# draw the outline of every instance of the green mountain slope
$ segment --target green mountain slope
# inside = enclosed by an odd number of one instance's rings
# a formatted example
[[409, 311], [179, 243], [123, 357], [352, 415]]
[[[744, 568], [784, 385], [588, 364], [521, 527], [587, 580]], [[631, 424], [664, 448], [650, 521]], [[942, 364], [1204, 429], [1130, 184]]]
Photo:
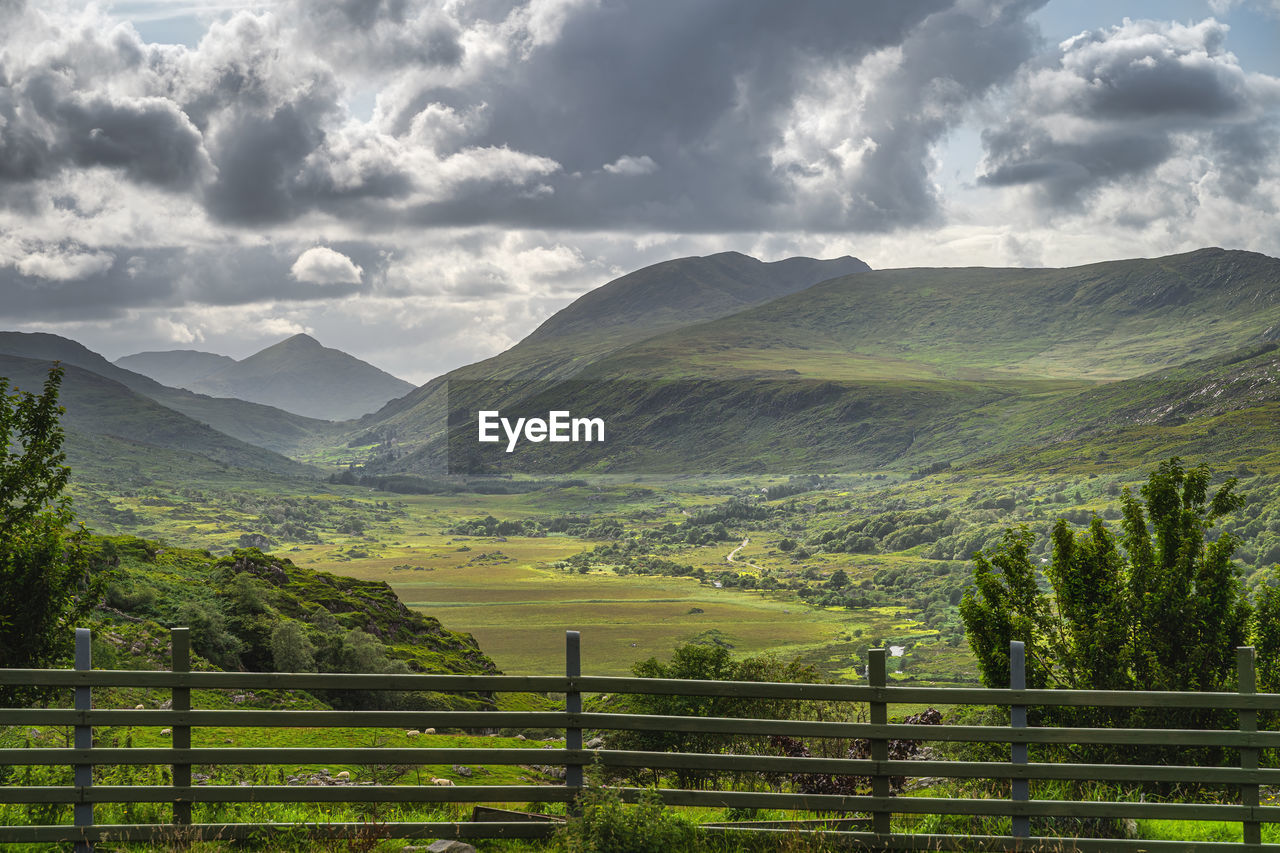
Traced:
[[340, 429], [325, 421], [308, 418], [263, 405], [234, 399], [219, 399], [165, 386], [146, 376], [118, 367], [75, 341], [47, 333], [0, 332], [0, 354], [50, 361], [56, 360], [85, 369], [121, 384], [133, 391], [234, 438], [286, 455], [297, 455], [338, 433]]
[[352, 434], [353, 445], [378, 445], [391, 453], [412, 452], [443, 432], [449, 381], [504, 381], [518, 398], [521, 383], [570, 378], [595, 362], [628, 345], [666, 331], [720, 317], [795, 292], [832, 277], [849, 275], [870, 269], [864, 262], [851, 257], [823, 260], [799, 257], [768, 263], [733, 251], [704, 257], [687, 257], [659, 263], [617, 278], [575, 300], [510, 349], [494, 357], [455, 370], [424, 385], [361, 420], [359, 429]]
[[722, 316], [801, 290], [825, 279], [868, 271], [870, 266], [850, 256], [828, 260], [798, 257], [767, 263], [734, 251], [709, 256], [677, 259], [656, 264], [621, 277], [588, 292], [540, 325], [522, 343], [534, 343], [582, 334], [599, 334], [611, 329], [624, 336], [633, 336]]
[[151, 378], [170, 387], [192, 390], [189, 384], [236, 362], [228, 356], [193, 350], [171, 350], [142, 352], [122, 357], [113, 362], [116, 366]]
[[[449, 404], [455, 426], [448, 443], [437, 433], [417, 443], [403, 442], [382, 470], [426, 471], [446, 458], [456, 471], [640, 470], [658, 472], [820, 470], [834, 467], [922, 466], [996, 452], [1094, 430], [1125, 428], [1139, 421], [1131, 408], [1159, 394], [1163, 379], [1148, 374], [1280, 337], [1280, 260], [1253, 253], [1208, 249], [1164, 258], [1127, 260], [1058, 270], [944, 269], [881, 270], [837, 278], [726, 317], [652, 336], [590, 363], [569, 384], [465, 382], [466, 370], [451, 375]], [[505, 416], [539, 416], [554, 408], [607, 420], [613, 438], [604, 446], [529, 444], [508, 455], [502, 445], [481, 446], [475, 439], [475, 409], [502, 408]], [[1178, 394], [1206, 384], [1214, 366], [1204, 363], [1185, 367]], [[1112, 388], [1114, 380], [1143, 376], [1132, 386]], [[438, 431], [444, 416], [435, 410], [431, 423]]]
[[348, 420], [375, 411], [389, 401], [413, 390], [414, 386], [340, 350], [325, 347], [308, 335], [298, 334], [240, 361], [233, 361], [183, 384], [187, 389], [221, 398], [230, 397], [271, 406], [299, 415], [326, 420]]
[[[235, 439], [135, 392], [113, 380], [74, 365], [66, 365], [59, 400], [66, 411], [62, 422], [67, 433], [66, 452], [77, 481], [105, 482], [145, 470], [150, 472], [171, 471], [176, 477], [197, 475], [232, 467], [255, 473], [315, 477], [319, 472], [272, 451]], [[0, 355], [0, 375], [7, 378], [11, 387], [38, 393], [47, 377], [50, 361]]]
[[938, 412], [917, 427], [915, 450], [918, 466], [941, 463], [982, 465], [990, 457], [1005, 455], [1016, 457], [1031, 449], [1056, 456], [1073, 453], [1139, 465], [1173, 454], [1224, 462], [1279, 452], [1280, 396], [1280, 359], [1275, 342], [1152, 372], [1142, 376], [1063, 393], [1008, 398], [961, 412]]
[[1163, 258], [1124, 260], [1063, 269], [910, 269], [880, 270], [833, 280], [735, 315], [650, 338], [592, 366], [590, 374], [668, 377], [675, 375], [762, 376], [788, 369], [813, 378], [854, 379], [1035, 377], [1109, 380], [1140, 375], [1156, 368], [1205, 357], [1280, 336], [1280, 260], [1249, 252], [1208, 249]]

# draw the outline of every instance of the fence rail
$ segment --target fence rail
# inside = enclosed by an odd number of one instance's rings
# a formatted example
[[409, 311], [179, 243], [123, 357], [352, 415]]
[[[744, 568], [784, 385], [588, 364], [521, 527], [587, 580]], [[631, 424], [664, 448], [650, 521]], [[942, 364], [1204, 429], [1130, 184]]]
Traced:
[[[71, 843], [88, 852], [98, 842], [216, 839], [269, 839], [287, 836], [404, 838], [546, 837], [556, 824], [531, 820], [441, 822], [193, 823], [192, 805], [222, 803], [498, 803], [565, 803], [570, 815], [587, 783], [583, 767], [760, 774], [775, 780], [799, 773], [869, 778], [870, 794], [822, 794], [779, 791], [660, 789], [667, 805], [781, 809], [844, 814], [828, 832], [876, 849], [1061, 850], [1065, 847], [1107, 853], [1147, 850], [1280, 851], [1280, 844], [1261, 843], [1261, 824], [1280, 822], [1280, 806], [1261, 805], [1260, 786], [1280, 786], [1280, 769], [1259, 766], [1260, 750], [1280, 748], [1280, 732], [1258, 730], [1258, 712], [1280, 712], [1280, 694], [1254, 693], [1252, 648], [1238, 650], [1239, 693], [1197, 693], [902, 687], [887, 684], [884, 650], [871, 650], [868, 685], [824, 685], [581, 676], [577, 632], [568, 632], [565, 677], [190, 672], [188, 630], [174, 629], [170, 672], [92, 670], [87, 629], [78, 630], [75, 670], [0, 670], [0, 684], [73, 688], [75, 708], [0, 709], [0, 726], [72, 726], [74, 748], [0, 748], [0, 766], [65, 766], [74, 768], [72, 786], [16, 785], [0, 787], [0, 805], [72, 805], [72, 825], [0, 826], [0, 843]], [[377, 690], [483, 693], [524, 692], [565, 694], [565, 711], [277, 711], [191, 709], [192, 689]], [[294, 766], [319, 764], [375, 765], [548, 765], [566, 768], [562, 785], [193, 785], [191, 768], [212, 765]], [[533, 728], [565, 731], [565, 748], [437, 747], [191, 747], [192, 728], [339, 727], [485, 730]], [[582, 695], [606, 693], [803, 700], [867, 703], [870, 722], [636, 715], [583, 711]], [[583, 748], [583, 730], [863, 739], [870, 742], [870, 758], [795, 757]], [[1242, 824], [1242, 844], [1031, 836], [1031, 817], [1231, 821]], [[1165, 729], [1027, 726], [1026, 709], [1039, 706], [1179, 709], [1238, 713], [1236, 729]], [[1028, 745], [1155, 745], [1239, 750], [1239, 767], [1029, 762]], [[1032, 780], [1125, 783], [1195, 783], [1237, 790], [1237, 802], [1189, 803], [1031, 799]], [[1009, 726], [890, 724], [889, 706], [904, 703], [995, 705], [1010, 708]], [[890, 779], [894, 777], [1011, 780], [1010, 797], [1001, 799], [890, 796]], [[1008, 762], [889, 759], [889, 742], [896, 739], [1009, 744]], [[947, 815], [1010, 819], [1010, 835], [944, 835], [891, 832], [894, 816]], [[172, 707], [165, 710], [92, 708], [92, 690], [112, 686], [172, 690]], [[127, 748], [93, 746], [94, 727], [170, 726], [172, 746]], [[94, 806], [107, 803], [172, 804], [172, 820], [166, 823], [94, 825]], [[156, 765], [171, 767], [170, 785], [94, 785], [94, 767]], [[796, 831], [813, 823], [788, 822], [786, 830], [753, 821], [752, 832]], [[1012, 685], [1022, 686], [1017, 644], [1011, 650]], [[849, 813], [864, 815], [867, 831], [849, 829]], [[638, 800], [644, 789], [622, 788], [623, 799]], [[706, 832], [734, 831], [732, 824], [717, 824]]]

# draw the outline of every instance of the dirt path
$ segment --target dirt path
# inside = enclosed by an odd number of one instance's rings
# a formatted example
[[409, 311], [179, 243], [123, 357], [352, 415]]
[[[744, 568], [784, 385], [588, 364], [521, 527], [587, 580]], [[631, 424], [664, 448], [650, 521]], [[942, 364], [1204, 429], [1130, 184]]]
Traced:
[[[744, 537], [741, 543], [728, 554], [726, 556], [727, 563], [736, 563], [735, 557], [741, 549], [745, 547], [750, 541], [749, 537]], [[745, 565], [762, 572], [766, 569], [758, 565], [744, 560], [741, 564]]]

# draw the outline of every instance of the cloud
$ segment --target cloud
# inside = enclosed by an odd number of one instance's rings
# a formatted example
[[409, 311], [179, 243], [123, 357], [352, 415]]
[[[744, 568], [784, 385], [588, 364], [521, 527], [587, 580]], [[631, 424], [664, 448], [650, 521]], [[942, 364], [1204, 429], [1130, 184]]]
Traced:
[[89, 35], [56, 46], [25, 64], [10, 57], [0, 72], [0, 186], [52, 178], [67, 170], [101, 168], [118, 171], [125, 179], [172, 191], [189, 190], [208, 178], [213, 168], [199, 132], [178, 105], [166, 98], [118, 91], [108, 87], [97, 91], [89, 90], [93, 73], [136, 75], [155, 56], [128, 27], [115, 27], [91, 45]]
[[54, 281], [67, 281], [95, 276], [105, 272], [111, 268], [115, 260], [114, 254], [104, 252], [73, 251], [62, 252], [36, 252], [28, 254], [16, 263], [16, 268], [22, 275]]
[[1172, 159], [1191, 156], [1206, 157], [1246, 195], [1260, 180], [1260, 167], [1275, 156], [1276, 107], [1280, 105], [1280, 78], [1245, 71], [1225, 46], [1227, 27], [1211, 18], [1194, 24], [1126, 20], [1122, 25], [1083, 33], [1062, 43], [1052, 60], [1023, 68], [1006, 102], [1010, 109], [1007, 119], [983, 133], [985, 155], [978, 180], [989, 186], [1029, 186], [1036, 191], [1038, 203], [1051, 209], [1077, 209], [1092, 202], [1100, 189], [1116, 183], [1144, 180]]
[[[8, 266], [0, 266], [0, 324], [42, 321], [76, 322], [128, 316], [132, 310], [159, 310], [170, 316], [175, 309], [191, 306], [231, 307], [278, 302], [314, 303], [343, 298], [365, 290], [366, 283], [383, 277], [389, 259], [384, 251], [368, 243], [339, 241], [329, 250], [338, 262], [321, 255], [319, 264], [306, 257], [306, 244], [217, 245], [208, 247], [90, 249], [55, 245], [0, 246], [0, 254], [9, 258]], [[290, 271], [301, 262], [300, 272], [316, 275], [315, 279], [301, 280]]]
[[297, 0], [282, 5], [278, 14], [297, 23], [300, 41], [338, 67], [380, 69], [413, 67], [419, 69], [449, 69], [458, 67], [466, 53], [458, 23], [440, 3], [416, 3], [405, 0]]
[[659, 169], [657, 165], [648, 155], [637, 156], [625, 155], [613, 162], [603, 165], [604, 171], [612, 174], [626, 176], [641, 176], [651, 174]]
[[326, 247], [313, 247], [305, 251], [299, 256], [290, 269], [290, 274], [295, 280], [313, 282], [323, 284], [360, 284], [363, 270], [344, 255]]
[[167, 317], [155, 317], [151, 325], [153, 332], [167, 341], [180, 344], [189, 344], [203, 341], [203, 333], [198, 329], [193, 329], [187, 323]]
[[[1028, 15], [1045, 0], [904, 0], [898, 3], [752, 0], [614, 0], [443, 3], [424, 0], [287, 0], [256, 11], [242, 9], [214, 20], [195, 47], [146, 44], [131, 26], [112, 24], [92, 7], [70, 16], [24, 4], [9, 38], [0, 101], [0, 182], [47, 182], [68, 170], [107, 169], [124, 184], [188, 195], [215, 228], [283, 228], [310, 217], [375, 229], [482, 225], [718, 231], [776, 227], [877, 230], [926, 221], [939, 212], [931, 150], [990, 87], [1007, 78], [1036, 43]], [[363, 91], [376, 97], [372, 120], [356, 118], [348, 104]]]
[[[655, 2], [556, 4], [554, 39], [535, 27], [532, 8], [523, 6], [501, 18], [466, 22], [470, 32], [496, 34], [504, 47], [453, 82], [434, 80], [415, 88], [403, 83], [396, 100], [380, 104], [386, 127], [404, 130], [417, 110], [470, 116], [482, 104], [485, 112], [468, 137], [474, 143], [548, 156], [563, 168], [543, 180], [549, 191], [535, 194], [484, 191], [419, 207], [417, 220], [426, 224], [495, 222], [536, 227], [676, 228], [703, 231], [777, 227], [882, 229], [929, 219], [938, 212], [931, 149], [989, 87], [1005, 79], [1032, 50], [1037, 34], [1026, 18], [1041, 2], [794, 3], [783, 6], [763, 0], [709, 0], [703, 3]], [[646, 181], [618, 182], [616, 176], [641, 176]]]

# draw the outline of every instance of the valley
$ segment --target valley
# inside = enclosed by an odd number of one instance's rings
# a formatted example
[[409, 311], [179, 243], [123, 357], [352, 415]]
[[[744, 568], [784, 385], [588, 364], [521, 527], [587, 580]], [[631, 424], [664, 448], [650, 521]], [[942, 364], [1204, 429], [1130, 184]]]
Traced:
[[[112, 364], [72, 342], [49, 335], [0, 334], [0, 365], [18, 386], [33, 387], [52, 357], [69, 364], [63, 388], [74, 504], [94, 531], [224, 554], [249, 547], [286, 556], [298, 566], [387, 584], [407, 606], [473, 636], [501, 670], [521, 675], [560, 670], [565, 629], [582, 630], [584, 665], [596, 674], [625, 674], [637, 663], [688, 641], [722, 646], [741, 656], [768, 651], [814, 664], [829, 678], [858, 679], [869, 646], [895, 645], [894, 677], [932, 683], [977, 683], [956, 608], [969, 581], [971, 553], [996, 545], [1007, 528], [1027, 525], [1043, 560], [1053, 520], [1116, 519], [1121, 489], [1139, 485], [1156, 462], [1175, 455], [1239, 478], [1248, 508], [1223, 528], [1241, 539], [1237, 559], [1250, 586], [1265, 584], [1280, 555], [1280, 357], [1272, 340], [1280, 315], [1280, 261], [1248, 253], [1204, 250], [1167, 258], [1115, 262], [1061, 270], [868, 270], [854, 259], [765, 263], [734, 254], [671, 261], [622, 277], [574, 302], [509, 351], [431, 382], [354, 421], [323, 422], [264, 405], [170, 389], [123, 366], [214, 374], [233, 366], [202, 353], [147, 353]], [[474, 411], [498, 403], [515, 414], [561, 409], [605, 414], [611, 435], [599, 446], [521, 442], [512, 453], [476, 449]], [[301, 335], [265, 351], [258, 364], [298, 365], [290, 352], [334, 352]]]
[[322, 0], [318, 2], [0, 2], [0, 847], [29, 850], [435, 853], [829, 853], [836, 849], [1280, 853], [1280, 51], [1280, 0], [1119, 3], [986, 0], [646, 3], [639, 0]]

